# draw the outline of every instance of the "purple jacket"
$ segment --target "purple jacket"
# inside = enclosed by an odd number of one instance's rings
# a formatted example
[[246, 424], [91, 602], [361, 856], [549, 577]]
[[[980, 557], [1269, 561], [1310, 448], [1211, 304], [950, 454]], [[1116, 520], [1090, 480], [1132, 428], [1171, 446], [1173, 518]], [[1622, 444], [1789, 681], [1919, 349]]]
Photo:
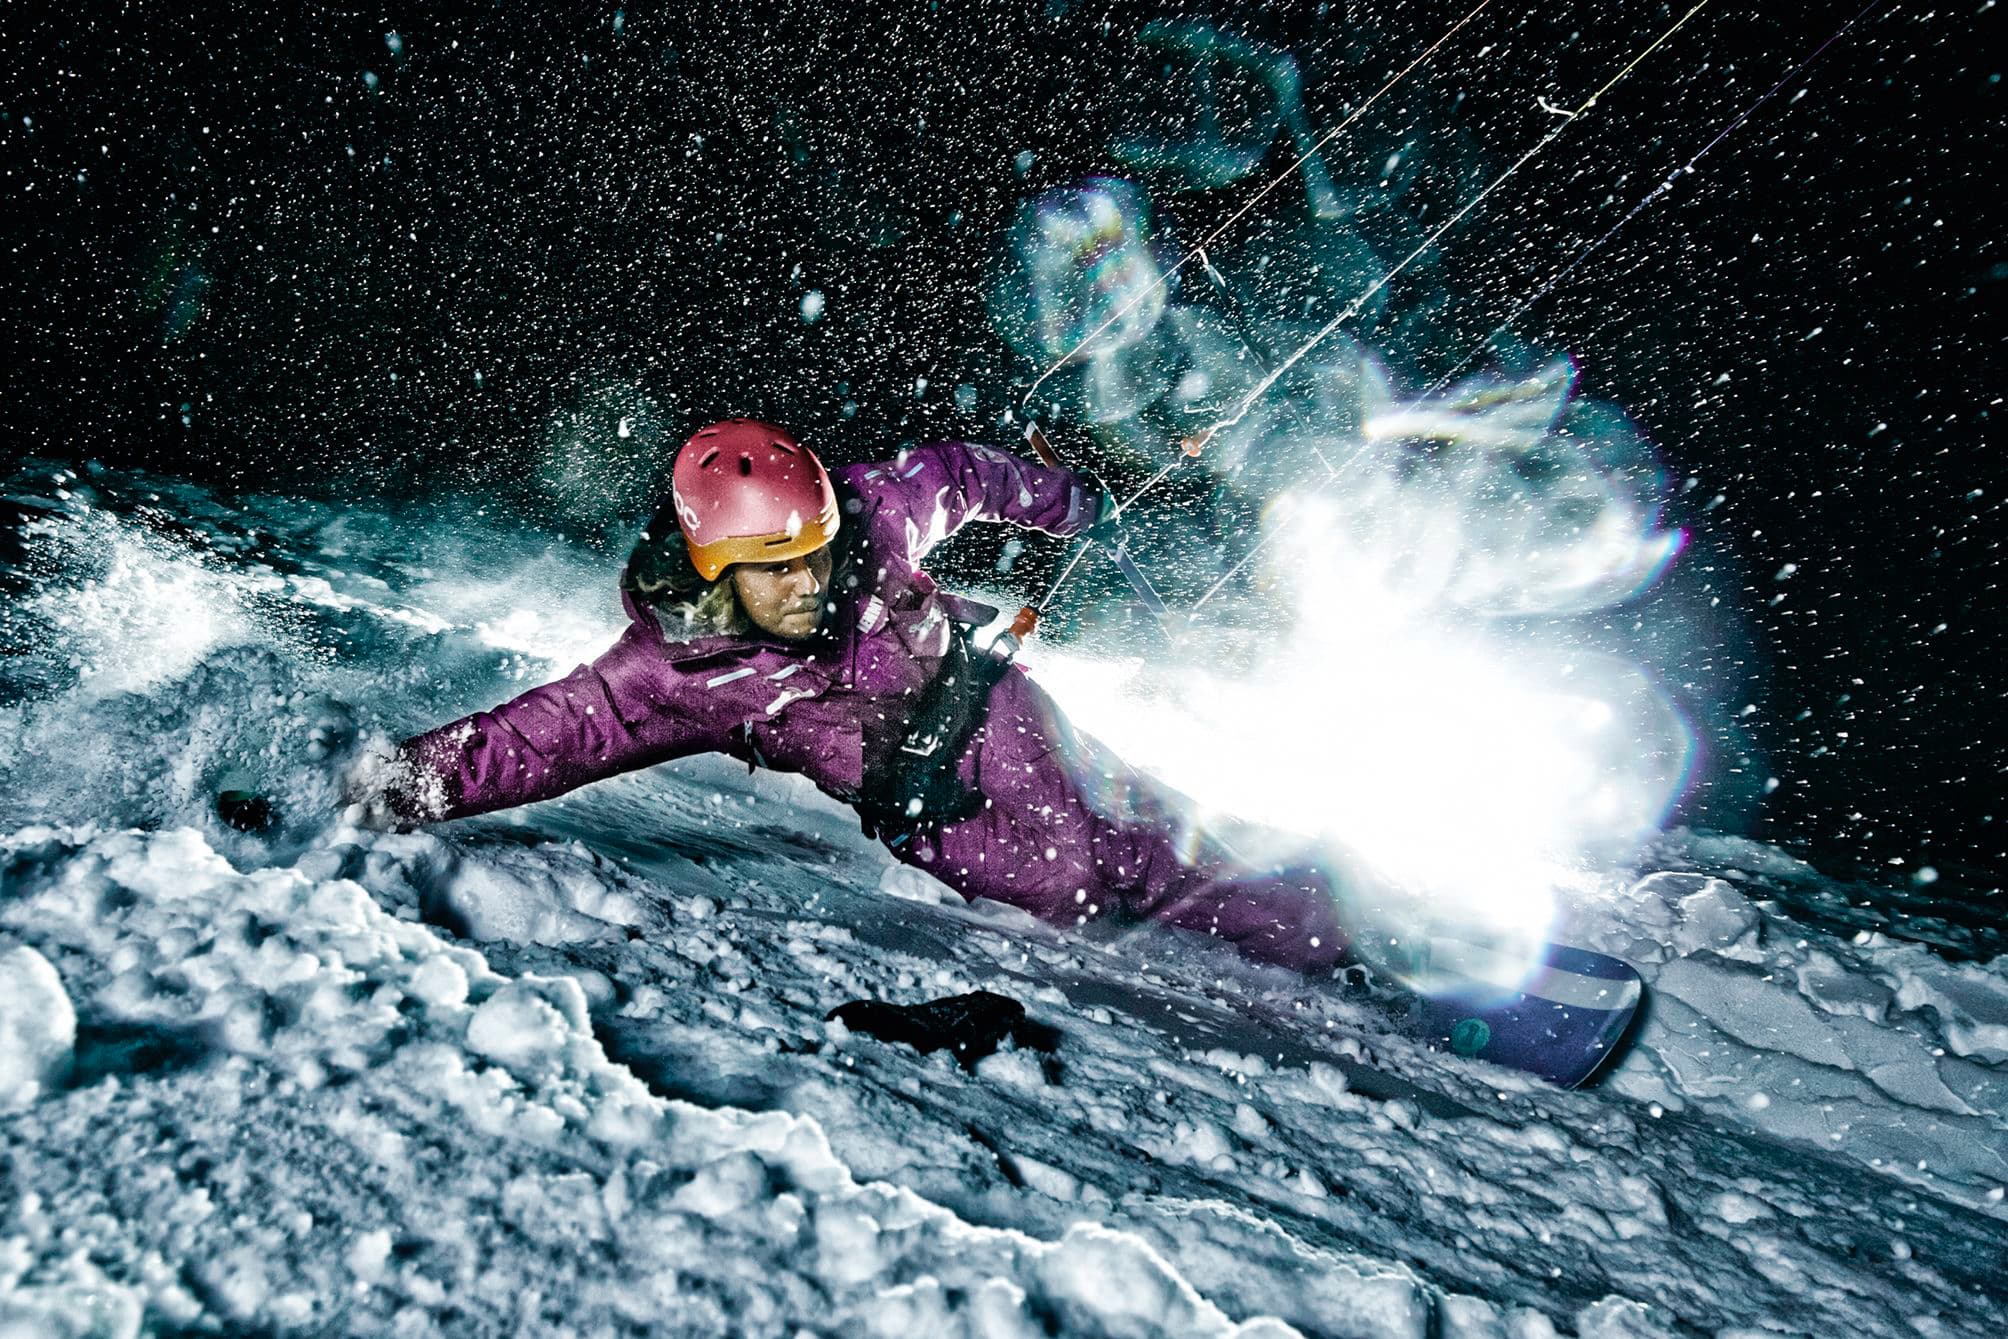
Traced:
[[754, 635], [667, 641], [653, 610], [623, 596], [631, 625], [610, 650], [562, 679], [404, 742], [417, 774], [411, 816], [432, 822], [548, 799], [590, 782], [687, 755], [716, 751], [779, 771], [802, 773], [828, 794], [855, 800], [867, 774], [904, 740], [912, 698], [931, 681], [948, 649], [952, 620], [972, 606], [939, 590], [918, 565], [929, 551], [970, 520], [1006, 521], [1060, 536], [1074, 535], [1093, 520], [1095, 495], [1073, 475], [975, 444], [940, 443], [916, 448], [895, 461], [835, 471], [852, 555], [831, 593], [835, 608], [817, 638], [796, 643]]

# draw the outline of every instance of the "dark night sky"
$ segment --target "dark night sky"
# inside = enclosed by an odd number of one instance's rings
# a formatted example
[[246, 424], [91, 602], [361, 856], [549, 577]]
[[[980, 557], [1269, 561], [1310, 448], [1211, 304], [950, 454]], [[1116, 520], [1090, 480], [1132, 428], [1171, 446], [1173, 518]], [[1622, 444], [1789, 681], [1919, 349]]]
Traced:
[[[881, 6], [627, 5], [616, 29], [613, 6], [324, 8], [137, 4], [0, 16], [0, 221], [8, 256], [0, 414], [17, 453], [152, 466], [222, 484], [365, 497], [478, 488], [578, 527], [537, 474], [554, 427], [619, 399], [638, 435], [594, 444], [581, 468], [614, 486], [607, 531], [641, 513], [665, 448], [698, 423], [734, 411], [782, 418], [844, 461], [927, 435], [982, 435], [1035, 370], [993, 332], [983, 302], [994, 237], [1020, 201], [1042, 188], [1120, 169], [1106, 147], [1140, 109], [1164, 104], [1166, 75], [1134, 39], [1149, 18], [1177, 13], [1292, 50], [1320, 128], [1455, 20], [1466, 4], [1189, 7], [942, 1]], [[1523, 338], [1577, 356], [1585, 392], [1629, 410], [1685, 488], [1672, 506], [1756, 635], [1747, 670], [1754, 736], [1786, 783], [1764, 807], [1756, 830], [1829, 862], [1935, 862], [1948, 892], [1983, 892], [2008, 876], [2008, 680], [2000, 451], [2002, 226], [1998, 10], [1883, 6], [1519, 324]], [[1846, 3], [1787, 6], [1788, 18], [1713, 5], [1455, 232], [1359, 334], [1415, 379], [1454, 363], [1498, 317], [1857, 10]], [[1571, 104], [1674, 21], [1675, 9], [1625, 3], [1496, 5], [1329, 160], [1343, 184], [1408, 142], [1426, 163], [1403, 222], [1440, 217], [1551, 127], [1536, 98]], [[1280, 136], [1261, 173], [1213, 193], [1154, 193], [1173, 237], [1190, 236], [1290, 161]], [[1305, 196], [1294, 184], [1275, 194], [1224, 265], [1287, 232]], [[976, 412], [912, 388], [977, 386]], [[807, 325], [798, 304], [810, 288], [827, 295], [828, 316]], [[1397, 255], [1405, 233], [1391, 222], [1374, 249]]]

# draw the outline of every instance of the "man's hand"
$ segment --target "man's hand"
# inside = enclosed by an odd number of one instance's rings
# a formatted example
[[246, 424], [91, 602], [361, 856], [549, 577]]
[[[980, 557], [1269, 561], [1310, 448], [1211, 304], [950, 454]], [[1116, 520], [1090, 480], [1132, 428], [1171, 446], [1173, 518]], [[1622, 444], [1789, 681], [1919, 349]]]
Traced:
[[392, 796], [408, 779], [409, 764], [386, 739], [367, 740], [342, 777], [343, 806], [341, 820], [351, 825], [381, 831], [406, 831], [415, 826], [401, 813]]
[[1122, 518], [1122, 508], [1116, 492], [1090, 471], [1080, 471], [1081, 477], [1096, 489], [1097, 511], [1095, 519], [1081, 533], [1086, 537], [1111, 549], [1118, 548], [1125, 536]]

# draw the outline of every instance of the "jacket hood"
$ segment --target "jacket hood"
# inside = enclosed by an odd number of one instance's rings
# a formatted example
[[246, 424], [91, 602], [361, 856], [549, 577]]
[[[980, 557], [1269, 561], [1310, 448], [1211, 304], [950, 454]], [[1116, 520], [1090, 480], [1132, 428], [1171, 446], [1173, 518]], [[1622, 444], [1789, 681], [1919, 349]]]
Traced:
[[617, 589], [623, 610], [632, 624], [658, 637], [664, 636], [664, 630], [654, 609], [636, 598], [629, 587], [629, 580], [631, 564], [624, 563], [618, 579]]

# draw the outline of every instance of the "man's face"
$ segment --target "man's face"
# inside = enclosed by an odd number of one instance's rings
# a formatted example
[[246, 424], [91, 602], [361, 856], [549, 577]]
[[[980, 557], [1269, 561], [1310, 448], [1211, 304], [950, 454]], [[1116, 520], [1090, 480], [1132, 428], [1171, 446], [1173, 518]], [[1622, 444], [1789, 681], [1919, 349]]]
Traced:
[[831, 578], [832, 560], [828, 545], [807, 555], [780, 562], [735, 564], [729, 571], [738, 601], [751, 622], [763, 631], [778, 637], [798, 640], [812, 636], [820, 626], [825, 606], [823, 596]]

